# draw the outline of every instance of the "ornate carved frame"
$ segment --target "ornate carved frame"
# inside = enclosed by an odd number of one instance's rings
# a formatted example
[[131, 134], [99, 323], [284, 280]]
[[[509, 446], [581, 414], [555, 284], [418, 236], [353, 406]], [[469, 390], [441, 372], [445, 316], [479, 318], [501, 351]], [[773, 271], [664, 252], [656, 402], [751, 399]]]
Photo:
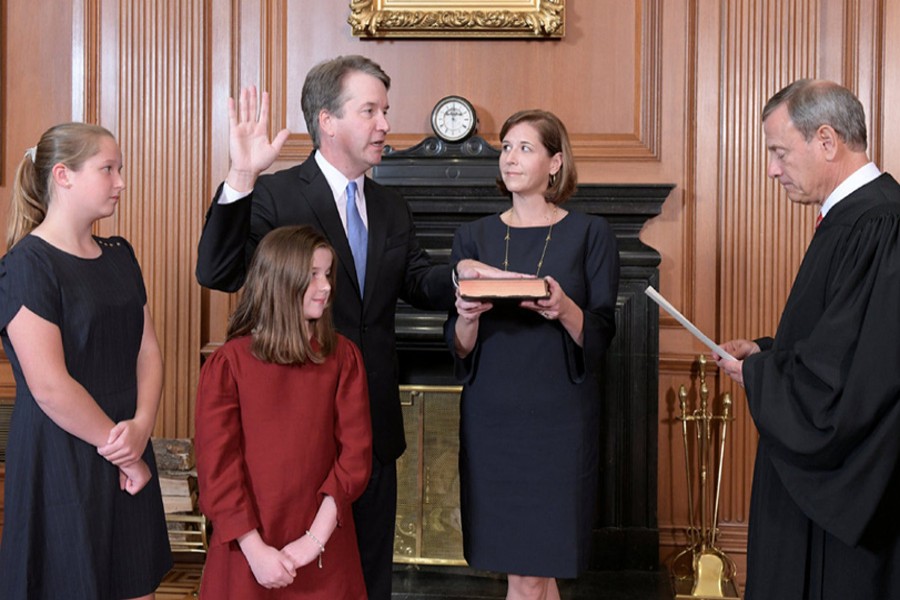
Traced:
[[353, 35], [363, 38], [403, 37], [412, 38], [490, 38], [505, 37], [559, 39], [565, 35], [565, 0], [350, 0], [351, 13], [348, 19]]

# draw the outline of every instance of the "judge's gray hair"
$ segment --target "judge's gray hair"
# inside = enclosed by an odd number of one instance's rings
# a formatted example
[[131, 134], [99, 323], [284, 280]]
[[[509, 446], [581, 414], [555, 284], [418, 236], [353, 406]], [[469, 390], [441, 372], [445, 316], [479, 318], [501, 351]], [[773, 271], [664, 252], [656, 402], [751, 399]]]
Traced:
[[786, 104], [791, 121], [808, 142], [822, 125], [831, 126], [850, 149], [856, 151], [865, 151], [867, 147], [867, 134], [864, 109], [857, 97], [848, 89], [834, 82], [822, 80], [802, 79], [790, 84], [772, 96], [763, 109], [762, 117], [763, 123], [773, 111], [783, 104]]

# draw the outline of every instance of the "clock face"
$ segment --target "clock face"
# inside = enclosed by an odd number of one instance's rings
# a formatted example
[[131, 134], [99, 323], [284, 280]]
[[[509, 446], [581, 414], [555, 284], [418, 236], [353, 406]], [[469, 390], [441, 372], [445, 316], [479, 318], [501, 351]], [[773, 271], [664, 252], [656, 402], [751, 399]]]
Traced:
[[474, 107], [464, 98], [457, 96], [448, 96], [437, 103], [432, 112], [432, 127], [436, 135], [445, 141], [456, 142], [465, 139], [475, 131], [477, 122]]

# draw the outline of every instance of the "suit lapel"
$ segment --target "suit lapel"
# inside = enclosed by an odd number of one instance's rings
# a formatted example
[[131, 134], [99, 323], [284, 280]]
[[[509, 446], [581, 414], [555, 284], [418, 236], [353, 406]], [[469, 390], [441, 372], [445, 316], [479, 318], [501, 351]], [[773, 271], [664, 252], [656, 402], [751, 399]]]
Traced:
[[368, 242], [365, 293], [366, 299], [370, 298], [376, 286], [379, 271], [383, 261], [385, 244], [389, 226], [386, 208], [384, 202], [379, 201], [378, 195], [370, 179], [366, 176], [364, 185], [366, 208], [368, 220]]
[[[341, 269], [345, 270], [358, 296], [359, 289], [355, 265], [345, 230], [336, 206], [331, 189], [324, 175], [311, 155], [308, 160], [304, 162], [300, 171], [300, 178], [304, 185], [300, 186], [302, 195], [318, 221], [320, 229], [325, 233], [334, 249], [339, 261]], [[370, 236], [369, 247], [372, 248]]]

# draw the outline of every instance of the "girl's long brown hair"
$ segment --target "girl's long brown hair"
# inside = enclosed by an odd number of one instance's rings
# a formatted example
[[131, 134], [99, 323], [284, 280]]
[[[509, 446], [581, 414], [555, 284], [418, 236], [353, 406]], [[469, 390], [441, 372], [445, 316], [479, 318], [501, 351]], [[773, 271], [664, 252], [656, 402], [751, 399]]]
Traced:
[[[228, 323], [227, 339], [248, 335], [252, 336], [251, 352], [260, 360], [278, 364], [301, 364], [307, 362], [320, 363], [334, 351], [337, 341], [332, 318], [332, 309], [336, 275], [336, 256], [325, 237], [310, 226], [287, 226], [270, 231], [259, 244], [252, 259], [239, 303]], [[332, 267], [328, 278], [331, 285], [331, 296], [322, 316], [311, 323], [311, 336], [307, 337], [304, 325], [307, 319], [303, 309], [303, 299], [311, 280], [311, 269], [314, 252], [320, 248], [328, 250], [332, 258]], [[318, 351], [313, 346], [310, 337], [318, 342]]]

